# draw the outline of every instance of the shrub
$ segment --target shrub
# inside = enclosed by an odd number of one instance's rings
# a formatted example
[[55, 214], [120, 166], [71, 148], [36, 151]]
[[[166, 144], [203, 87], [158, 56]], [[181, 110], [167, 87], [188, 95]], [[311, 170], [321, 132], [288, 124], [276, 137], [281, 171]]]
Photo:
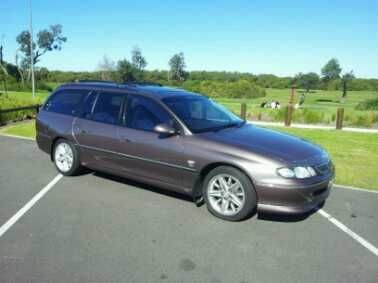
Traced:
[[364, 127], [371, 127], [372, 123], [371, 119], [366, 115], [356, 115], [352, 117], [351, 121], [351, 125], [355, 126]]
[[356, 107], [357, 110], [378, 110], [378, 98], [373, 98], [375, 99], [368, 99], [363, 101], [359, 103], [358, 104]]
[[286, 108], [279, 108], [281, 109], [276, 109], [273, 113], [274, 122], [275, 121], [284, 121], [285, 119], [286, 112]]
[[[7, 90], [10, 91], [16, 91], [20, 92], [25, 91], [31, 91], [32, 87], [30, 83], [28, 83], [22, 84], [13, 80], [11, 80], [7, 82]], [[50, 85], [44, 82], [36, 82], [36, 89], [39, 90], [43, 90], [52, 91], [53, 89]]]
[[[6, 95], [4, 94], [0, 96], [0, 110], [3, 109], [7, 109], [27, 106], [40, 104], [42, 103], [42, 99], [38, 98], [32, 98], [28, 99], [24, 98], [24, 99], [10, 95]], [[12, 112], [4, 114], [0, 114], [0, 125], [3, 125], [10, 121], [18, 121], [34, 117], [35, 115], [35, 111], [33, 110], [21, 110], [23, 111]]]
[[183, 83], [182, 87], [187, 90], [201, 93], [214, 98], [220, 97], [225, 98], [241, 98], [246, 99], [262, 97], [266, 95], [266, 91], [252, 82], [242, 79], [237, 81], [231, 82], [226, 82], [205, 80], [201, 81], [195, 80], [189, 80]]
[[374, 124], [378, 122], [378, 113], [376, 112], [367, 112], [369, 113], [364, 113], [360, 114], [354, 113], [346, 115], [344, 119], [345, 124], [350, 126], [363, 127], [372, 127], [373, 125]]
[[303, 118], [305, 123], [313, 124], [320, 123], [323, 121], [324, 114], [322, 112], [318, 111], [313, 111], [305, 108], [303, 111]]

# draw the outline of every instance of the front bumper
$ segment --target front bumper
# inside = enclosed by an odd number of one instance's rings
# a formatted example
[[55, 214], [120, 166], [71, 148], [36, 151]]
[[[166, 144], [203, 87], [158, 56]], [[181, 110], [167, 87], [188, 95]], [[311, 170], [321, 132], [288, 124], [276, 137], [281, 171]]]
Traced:
[[294, 186], [286, 187], [281, 187], [259, 184], [261, 185], [256, 186], [258, 197], [258, 206], [257, 208], [259, 212], [294, 214], [300, 214], [312, 211], [324, 202], [328, 196], [333, 185], [332, 177], [330, 178], [318, 183], [309, 185], [303, 185], [299, 184]]

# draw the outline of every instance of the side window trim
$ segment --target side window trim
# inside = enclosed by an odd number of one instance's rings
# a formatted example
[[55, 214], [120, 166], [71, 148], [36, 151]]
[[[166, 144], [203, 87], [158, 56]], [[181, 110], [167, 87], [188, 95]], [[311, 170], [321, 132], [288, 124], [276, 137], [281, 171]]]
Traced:
[[[95, 108], [95, 106], [97, 102], [99, 96], [99, 92], [95, 90], [91, 92], [95, 96], [94, 101], [89, 114], [90, 119], [92, 119], [93, 112]], [[89, 96], [88, 97], [89, 99]]]
[[122, 116], [124, 112], [125, 103], [127, 102], [128, 98], [129, 95], [126, 93], [122, 93], [123, 97], [122, 98], [121, 106], [118, 114], [118, 117], [116, 125], [119, 126], [123, 125], [122, 124]]
[[125, 93], [121, 109], [121, 111], [119, 119], [119, 126], [126, 127], [126, 118], [129, 102], [132, 95], [128, 93]]
[[97, 100], [98, 94], [96, 90], [89, 90], [88, 94], [86, 96], [83, 101], [82, 105], [81, 106], [80, 112], [78, 116], [79, 118], [84, 119], [90, 120], [90, 118], [87, 118], [83, 116], [87, 113], [84, 112], [85, 106], [87, 102], [90, 98], [91, 95], [95, 95], [96, 96], [93, 104], [89, 113], [88, 112], [89, 117], [91, 116], [93, 111], [96, 100]]

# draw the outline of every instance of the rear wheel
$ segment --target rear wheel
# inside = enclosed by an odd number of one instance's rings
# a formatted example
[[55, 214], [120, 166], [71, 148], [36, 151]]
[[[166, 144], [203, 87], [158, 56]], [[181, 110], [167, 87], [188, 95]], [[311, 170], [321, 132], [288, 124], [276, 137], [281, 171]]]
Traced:
[[222, 219], [232, 221], [239, 221], [245, 219], [253, 213], [257, 204], [257, 199], [255, 191], [251, 182], [245, 174], [236, 168], [227, 166], [220, 166], [209, 172], [204, 181], [203, 186], [203, 191], [208, 210], [214, 215]]
[[74, 145], [69, 141], [64, 139], [60, 139], [54, 144], [53, 159], [56, 167], [58, 171], [62, 174], [66, 176], [71, 176], [77, 174], [79, 171], [81, 166], [80, 165], [79, 155]]

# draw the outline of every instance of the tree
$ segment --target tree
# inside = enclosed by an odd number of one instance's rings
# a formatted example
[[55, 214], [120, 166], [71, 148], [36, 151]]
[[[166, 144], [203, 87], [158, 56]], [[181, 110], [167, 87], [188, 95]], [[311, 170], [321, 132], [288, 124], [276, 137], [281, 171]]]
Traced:
[[4, 90], [7, 95], [7, 79], [8, 75], [9, 75], [6, 67], [6, 63], [3, 60], [3, 46], [1, 43], [0, 48], [0, 77], [3, 82]]
[[132, 48], [131, 55], [131, 61], [134, 68], [134, 73], [135, 79], [139, 81], [143, 81], [144, 77], [144, 69], [147, 65], [147, 61], [146, 60], [143, 56], [140, 48], [136, 46]]
[[[33, 64], [39, 63], [41, 56], [50, 51], [62, 49], [62, 44], [67, 41], [66, 37], [62, 36], [62, 26], [58, 24], [56, 25], [52, 25], [47, 29], [42, 30], [38, 32], [37, 37], [37, 43], [33, 42], [32, 44], [34, 52], [33, 53]], [[16, 39], [19, 45], [19, 50], [23, 55], [21, 62], [21, 66], [25, 69], [29, 67], [31, 60], [31, 51], [30, 49], [31, 45], [30, 38], [31, 36], [29, 31], [22, 31], [17, 37]]]
[[141, 50], [138, 46], [134, 46], [131, 52], [132, 57], [131, 61], [135, 68], [141, 71], [147, 66], [147, 62], [145, 58], [143, 56], [141, 52]]
[[99, 62], [98, 67], [101, 73], [101, 79], [104, 80], [112, 80], [114, 76], [114, 72], [116, 68], [115, 62], [110, 58], [108, 56], [104, 55], [102, 59], [103, 60]]
[[184, 81], [187, 75], [187, 74], [185, 71], [186, 63], [185, 65], [184, 55], [181, 51], [180, 53], [173, 55], [173, 57], [169, 60], [170, 72], [170, 78], [177, 81]]
[[309, 92], [310, 89], [316, 89], [319, 83], [319, 75], [313, 72], [309, 72], [311, 73], [304, 74], [300, 73], [295, 77], [295, 81], [298, 86], [306, 90], [306, 92]]
[[123, 59], [123, 60], [118, 61], [117, 66], [117, 72], [122, 82], [131, 81], [135, 81], [136, 79], [136, 75], [135, 77], [136, 70], [133, 64], [128, 61], [127, 59]]
[[340, 74], [342, 70], [339, 63], [337, 59], [333, 58], [327, 62], [325, 66], [321, 69], [321, 71], [324, 81], [328, 82], [332, 80], [340, 78]]
[[24, 87], [25, 78], [25, 74], [24, 74], [26, 69], [23, 68], [22, 64], [19, 59], [20, 56], [19, 55], [20, 50], [19, 49], [16, 51], [15, 60], [15, 65], [17, 68], [18, 73], [21, 81], [22, 87]]
[[341, 80], [342, 86], [342, 98], [346, 98], [347, 94], [347, 86], [349, 82], [355, 78], [353, 71], [349, 71], [351, 72], [344, 73]]
[[38, 69], [36, 73], [36, 77], [37, 81], [48, 81], [49, 74], [49, 70], [47, 68], [43, 67], [39, 69]]

